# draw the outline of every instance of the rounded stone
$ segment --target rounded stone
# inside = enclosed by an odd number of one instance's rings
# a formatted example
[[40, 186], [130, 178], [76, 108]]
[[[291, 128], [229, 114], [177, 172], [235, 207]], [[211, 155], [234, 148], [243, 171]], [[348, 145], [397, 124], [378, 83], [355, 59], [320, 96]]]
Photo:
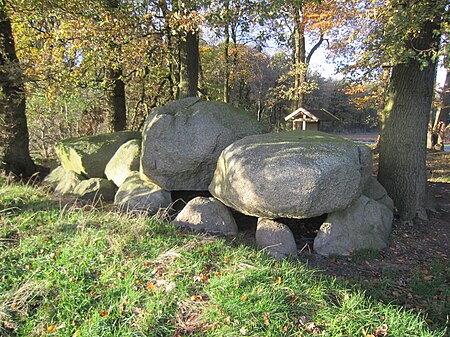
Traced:
[[293, 256], [297, 255], [297, 246], [292, 232], [289, 227], [281, 223], [269, 219], [259, 218], [255, 235], [256, 242], [259, 248], [268, 252], [268, 254], [277, 259], [283, 258], [287, 256]]
[[304, 131], [294, 131], [276, 134], [268, 134], [249, 136], [234, 143], [225, 149], [219, 158], [214, 176], [209, 188], [210, 193], [226, 205], [248, 215], [267, 218], [309, 218], [346, 208], [354, 200], [360, 196], [364, 185], [370, 174], [372, 163], [372, 155], [369, 147], [335, 136], [320, 132]]
[[251, 134], [261, 133], [262, 129], [257, 122], [244, 112], [235, 108], [231, 105], [219, 102], [207, 101], [197, 98], [185, 98], [157, 108], [151, 112], [144, 127], [141, 163], [141, 174], [163, 188], [170, 191], [181, 190], [203, 191], [207, 190], [215, 169], [218, 158], [223, 149], [235, 141]]

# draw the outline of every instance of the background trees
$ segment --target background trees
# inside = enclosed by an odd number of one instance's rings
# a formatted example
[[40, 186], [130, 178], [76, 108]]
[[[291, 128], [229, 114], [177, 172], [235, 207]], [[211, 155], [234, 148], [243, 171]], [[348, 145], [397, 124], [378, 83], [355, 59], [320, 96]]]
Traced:
[[[2, 26], [4, 49], [2, 56], [2, 71], [14, 77], [14, 82], [2, 81], [3, 92], [26, 98], [33, 151], [51, 157], [52, 145], [56, 139], [111, 130], [140, 129], [151, 108], [181, 97], [200, 95], [207, 99], [222, 100], [246, 109], [273, 130], [285, 129], [284, 118], [295, 107], [326, 108], [341, 119], [338, 129], [366, 129], [377, 125], [377, 112], [382, 118], [379, 178], [394, 199], [403, 219], [410, 220], [423, 212], [425, 189], [425, 144], [434, 84], [436, 61], [448, 53], [449, 7], [445, 0], [409, 1], [386, 0], [380, 1], [353, 0], [344, 2], [328, 1], [201, 0], [87, 0], [82, 3], [65, 0], [13, 0], [2, 3], [2, 15], [10, 16], [21, 67], [10, 67], [19, 63], [13, 54], [6, 51], [11, 45], [10, 31]], [[309, 68], [319, 47], [327, 46], [346, 78], [340, 81], [321, 77]], [[8, 116], [21, 110], [25, 100], [9, 100], [2, 111], [5, 125]], [[446, 124], [447, 95], [441, 97], [443, 105], [432, 128], [436, 139], [438, 125]], [[13, 118], [18, 127], [23, 118], [21, 113]]]

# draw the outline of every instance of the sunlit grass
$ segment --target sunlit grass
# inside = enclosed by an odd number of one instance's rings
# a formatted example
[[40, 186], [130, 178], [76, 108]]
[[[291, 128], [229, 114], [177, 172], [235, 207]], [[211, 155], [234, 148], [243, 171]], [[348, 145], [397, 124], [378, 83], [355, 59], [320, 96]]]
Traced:
[[106, 210], [77, 204], [65, 208], [50, 198], [41, 190], [30, 186], [4, 185], [0, 189], [0, 200], [3, 210], [0, 214], [0, 336], [7, 336], [218, 336], [306, 336], [317, 334], [324, 336], [365, 336], [388, 327], [389, 336], [443, 336], [443, 330], [430, 330], [423, 317], [394, 306], [370, 298], [360, 291], [321, 273], [294, 259], [277, 262], [238, 238], [233, 239], [181, 232], [170, 224], [143, 217], [130, 217]]

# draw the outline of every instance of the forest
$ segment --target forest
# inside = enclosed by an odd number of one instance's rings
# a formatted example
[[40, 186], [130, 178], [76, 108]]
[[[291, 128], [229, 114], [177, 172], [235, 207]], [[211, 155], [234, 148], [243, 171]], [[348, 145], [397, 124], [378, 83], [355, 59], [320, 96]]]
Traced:
[[[379, 179], [393, 197], [404, 220], [414, 218], [423, 206], [426, 180], [425, 157], [427, 138], [429, 147], [441, 143], [448, 118], [449, 94], [447, 90], [450, 79], [447, 74], [446, 86], [436, 86], [436, 70], [439, 63], [448, 70], [449, 6], [446, 0], [428, 1], [403, 0], [376, 1], [368, 0], [332, 1], [202, 0], [88, 0], [81, 2], [66, 0], [0, 0], [0, 15], [1, 137], [0, 152], [3, 168], [18, 175], [28, 175], [36, 169], [31, 158], [52, 158], [54, 143], [64, 138], [124, 130], [141, 130], [150, 110], [176, 99], [191, 96], [227, 102], [245, 110], [274, 132], [290, 128], [283, 118], [299, 107], [325, 108], [341, 120], [332, 131], [378, 130], [381, 125]], [[309, 68], [320, 51], [336, 65], [339, 77], [328, 77]], [[406, 192], [398, 186], [410, 186]]]

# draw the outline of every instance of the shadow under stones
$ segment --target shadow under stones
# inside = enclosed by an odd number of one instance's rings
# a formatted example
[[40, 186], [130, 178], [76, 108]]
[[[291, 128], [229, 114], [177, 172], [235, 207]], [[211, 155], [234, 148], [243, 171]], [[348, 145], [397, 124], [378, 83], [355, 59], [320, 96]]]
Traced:
[[[313, 249], [313, 242], [321, 226], [325, 221], [327, 217], [327, 214], [311, 218], [304, 219], [278, 218], [274, 220], [289, 227], [293, 234], [299, 251], [311, 253]], [[230, 208], [230, 209], [238, 227], [239, 231], [243, 236], [245, 241], [255, 242], [255, 235], [258, 218], [253, 216], [249, 216]], [[183, 209], [188, 202], [197, 197], [213, 197], [209, 191], [172, 191], [171, 194], [173, 202], [171, 209], [170, 215], [172, 219]]]

